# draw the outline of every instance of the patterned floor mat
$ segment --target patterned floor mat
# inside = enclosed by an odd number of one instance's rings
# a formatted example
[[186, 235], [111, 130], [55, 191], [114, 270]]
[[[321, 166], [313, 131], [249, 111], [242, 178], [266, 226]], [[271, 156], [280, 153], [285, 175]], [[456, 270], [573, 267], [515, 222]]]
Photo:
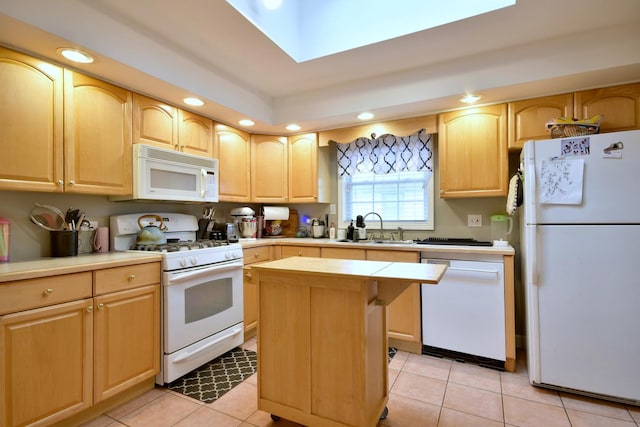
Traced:
[[256, 352], [239, 348], [233, 349], [210, 362], [169, 384], [169, 389], [206, 403], [210, 403], [215, 401], [251, 375], [256, 372], [257, 366]]
[[[257, 371], [257, 356], [255, 352], [237, 347], [197, 369], [169, 384], [169, 389], [205, 403], [212, 403]], [[390, 361], [395, 356], [397, 349], [389, 347], [388, 360]]]

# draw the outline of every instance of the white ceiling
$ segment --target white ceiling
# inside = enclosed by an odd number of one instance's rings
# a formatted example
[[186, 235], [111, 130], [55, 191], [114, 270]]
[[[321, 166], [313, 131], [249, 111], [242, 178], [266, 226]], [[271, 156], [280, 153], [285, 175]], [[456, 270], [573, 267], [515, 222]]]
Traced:
[[[99, 56], [94, 64], [73, 67], [126, 87], [181, 105], [185, 95], [197, 95], [208, 103], [196, 111], [232, 125], [245, 116], [257, 122], [251, 132], [285, 134], [284, 125], [297, 122], [306, 130], [318, 130], [348, 126], [356, 123], [355, 115], [363, 110], [373, 111], [380, 120], [424, 115], [461, 107], [458, 98], [464, 91], [475, 91], [486, 95], [482, 102], [490, 103], [640, 80], [640, 0], [518, 0], [515, 6], [401, 37], [298, 64], [223, 0], [21, 0], [0, 2], [0, 43], [66, 64], [65, 60], [56, 56], [55, 49], [65, 45], [85, 48]], [[385, 22], [371, 22], [366, 31], [375, 31]]]

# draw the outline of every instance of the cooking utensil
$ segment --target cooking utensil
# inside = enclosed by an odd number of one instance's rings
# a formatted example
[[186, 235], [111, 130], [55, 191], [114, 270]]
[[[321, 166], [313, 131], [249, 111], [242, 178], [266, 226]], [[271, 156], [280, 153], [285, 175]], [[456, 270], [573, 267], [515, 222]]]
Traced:
[[33, 223], [46, 230], [51, 231], [56, 231], [65, 230], [69, 228], [64, 215], [61, 210], [53, 206], [34, 203], [35, 206], [32, 209], [30, 213], [30, 218]]
[[[144, 215], [138, 218], [138, 223], [140, 230], [137, 234], [136, 243], [139, 245], [161, 245], [167, 243], [166, 237], [163, 232], [166, 228], [161, 217], [159, 215], [147, 214], [149, 215]], [[146, 226], [142, 226], [142, 219], [149, 218], [159, 222], [159, 225], [155, 225], [153, 221], [149, 221]]]

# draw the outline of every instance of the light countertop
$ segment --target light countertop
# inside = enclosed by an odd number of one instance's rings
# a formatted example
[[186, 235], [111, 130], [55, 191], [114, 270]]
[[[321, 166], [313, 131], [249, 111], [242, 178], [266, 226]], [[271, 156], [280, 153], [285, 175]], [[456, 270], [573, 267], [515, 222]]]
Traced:
[[65, 257], [60, 257], [42, 258], [30, 260], [5, 263], [0, 264], [0, 283], [4, 282], [34, 278], [55, 275], [72, 273], [136, 264], [158, 261], [162, 259], [160, 254], [139, 251], [141, 252], [120, 252], [98, 253]]

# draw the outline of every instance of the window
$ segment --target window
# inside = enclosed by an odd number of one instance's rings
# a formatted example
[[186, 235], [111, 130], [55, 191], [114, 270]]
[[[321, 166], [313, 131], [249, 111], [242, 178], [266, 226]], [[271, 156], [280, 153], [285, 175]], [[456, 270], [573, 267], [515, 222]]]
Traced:
[[[339, 178], [339, 213], [340, 226], [344, 228], [359, 215], [365, 215], [370, 212], [376, 212], [383, 218], [385, 230], [399, 227], [416, 230], [432, 230], [434, 226], [433, 205], [434, 207], [432, 152], [432, 138], [422, 130], [412, 135], [399, 138], [392, 135], [384, 135], [376, 139], [360, 138], [349, 144], [341, 144], [337, 147]], [[371, 216], [365, 219], [371, 229], [379, 229], [378, 216]]]

